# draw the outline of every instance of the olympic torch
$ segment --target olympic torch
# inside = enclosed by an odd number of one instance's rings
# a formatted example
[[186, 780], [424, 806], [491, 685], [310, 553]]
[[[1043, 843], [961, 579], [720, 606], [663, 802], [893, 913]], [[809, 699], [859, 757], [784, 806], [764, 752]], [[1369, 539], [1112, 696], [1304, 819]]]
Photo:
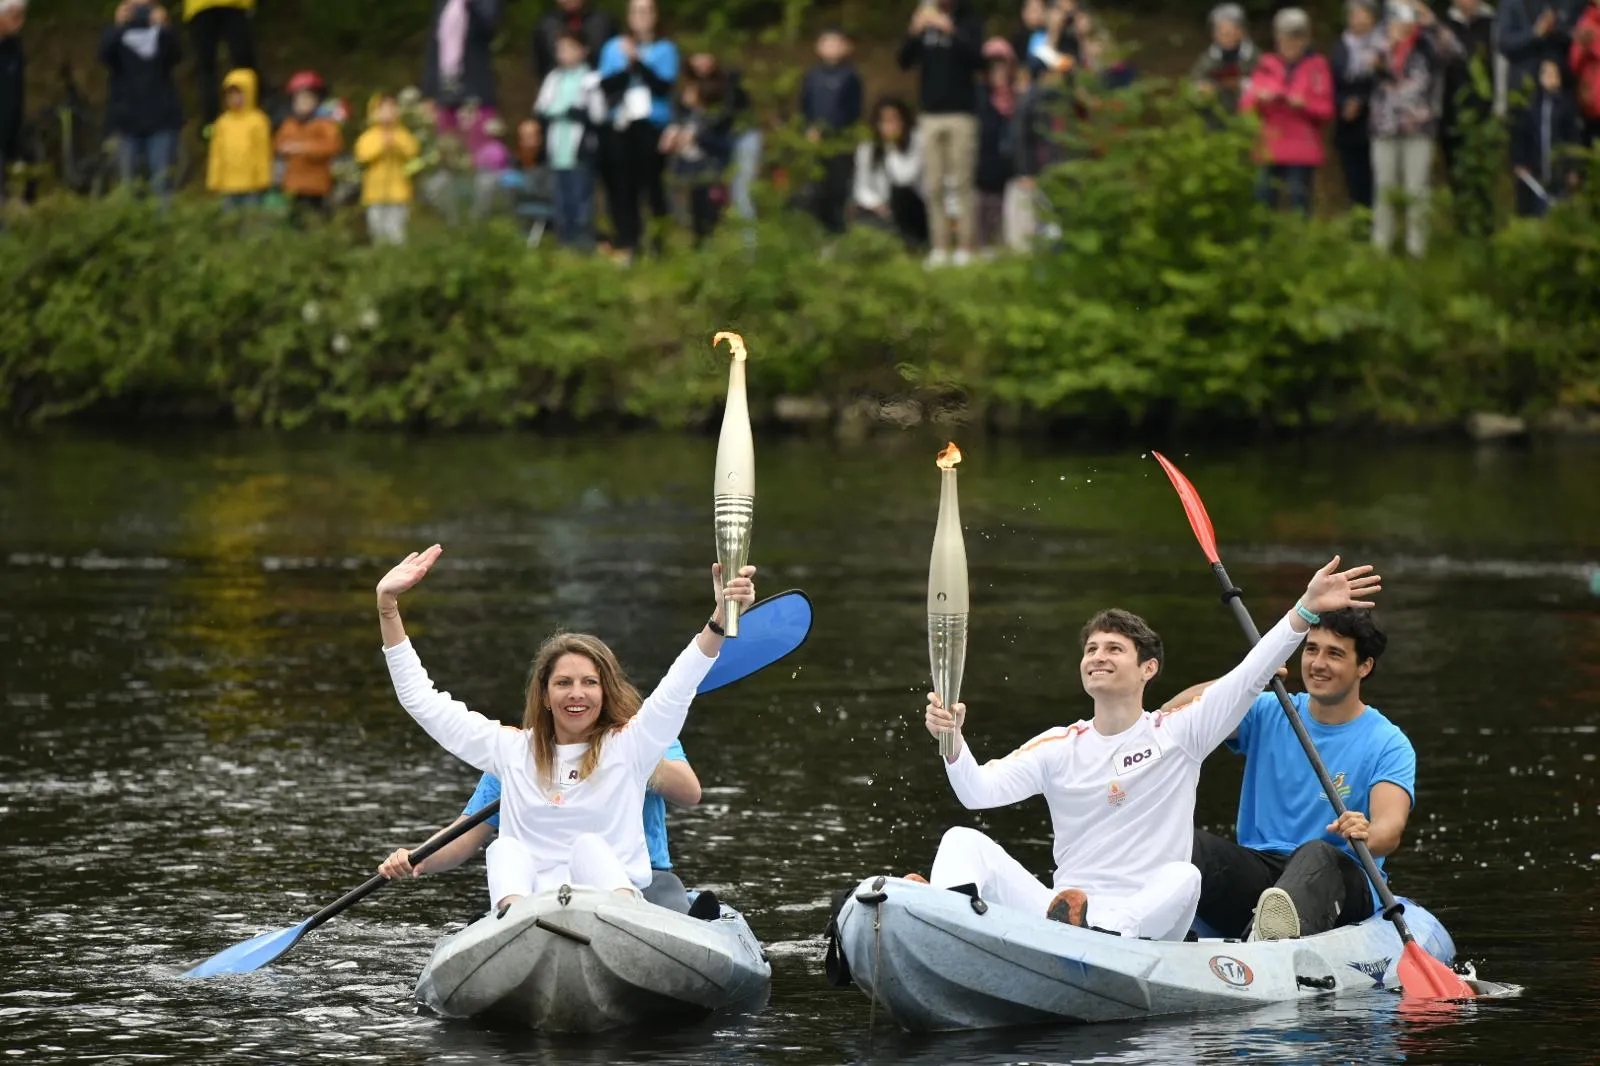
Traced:
[[[933, 688], [945, 709], [952, 711], [959, 699], [967, 649], [969, 606], [967, 563], [959, 509], [956, 466], [963, 458], [959, 449], [952, 441], [938, 456], [936, 462], [940, 472], [940, 500], [929, 570], [928, 589], [928, 640]], [[939, 743], [941, 756], [949, 758], [955, 751], [955, 732], [940, 734]]]
[[[713, 337], [713, 348], [726, 339], [733, 354], [724, 414], [716, 456], [714, 492], [714, 525], [717, 550], [724, 586], [735, 578], [747, 562], [753, 526], [755, 489], [753, 444], [746, 390], [745, 366], [747, 355], [742, 337], [736, 333], [720, 332]], [[739, 605], [731, 600], [724, 603], [725, 616], [724, 627], [727, 637], [734, 638], [739, 635]]]

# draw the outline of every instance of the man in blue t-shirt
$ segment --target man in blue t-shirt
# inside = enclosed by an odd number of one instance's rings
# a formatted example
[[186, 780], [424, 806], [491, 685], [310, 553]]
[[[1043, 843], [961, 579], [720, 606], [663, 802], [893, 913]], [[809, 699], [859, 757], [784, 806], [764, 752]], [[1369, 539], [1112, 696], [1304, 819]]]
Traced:
[[[1258, 698], [1227, 745], [1246, 757], [1236, 828], [1237, 844], [1197, 828], [1192, 860], [1203, 876], [1198, 918], [1222, 936], [1272, 940], [1306, 936], [1362, 921], [1375, 913], [1374, 893], [1348, 842], [1364, 839], [1379, 867], [1399, 846], [1413, 804], [1416, 760], [1412, 746], [1400, 728], [1361, 699], [1361, 682], [1372, 675], [1388, 640], [1370, 610], [1348, 608], [1324, 614], [1309, 632], [1301, 657], [1301, 674], [1307, 691], [1291, 697], [1348, 811], [1335, 822], [1332, 807], [1276, 696], [1270, 691]], [[1204, 690], [1205, 684], [1188, 689], [1167, 706], [1182, 706]]]
[[[687, 809], [696, 806], [701, 798], [701, 786], [679, 741], [673, 741], [652, 776], [643, 807], [644, 830], [653, 874], [651, 884], [643, 891], [646, 900], [682, 913], [690, 912], [686, 887], [673, 871], [668, 848], [666, 825], [666, 801]], [[380, 865], [379, 872], [391, 878], [411, 877], [453, 869], [485, 848], [497, 831], [500, 819], [497, 813], [413, 868], [408, 861], [408, 849], [398, 849]], [[485, 773], [457, 821], [464, 820], [500, 798], [501, 784], [495, 776]]]

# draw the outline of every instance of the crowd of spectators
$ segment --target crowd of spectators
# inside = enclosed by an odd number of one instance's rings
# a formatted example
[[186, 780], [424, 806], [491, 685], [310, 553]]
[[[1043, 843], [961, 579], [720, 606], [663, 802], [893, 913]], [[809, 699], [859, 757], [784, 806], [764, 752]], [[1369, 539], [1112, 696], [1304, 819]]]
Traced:
[[[374, 96], [365, 106], [365, 128], [345, 145], [350, 109], [313, 70], [301, 70], [284, 82], [284, 114], [262, 109], [252, 0], [187, 0], [176, 17], [158, 0], [120, 0], [100, 41], [99, 59], [109, 73], [105, 128], [116, 139], [120, 180], [143, 183], [164, 202], [186, 118], [176, 68], [190, 52], [206, 154], [204, 187], [232, 210], [279, 202], [301, 224], [358, 195], [374, 242], [404, 242], [412, 203], [420, 198], [451, 218], [509, 208], [538, 240], [547, 229], [560, 243], [629, 260], [650, 249], [664, 219], [680, 218], [698, 241], [713, 233], [726, 213], [754, 217], [753, 185], [762, 169], [763, 133], [739, 74], [708, 51], [685, 55], [661, 26], [656, 0], [630, 0], [621, 25], [585, 0], [557, 0], [538, 22], [532, 48], [538, 93], [528, 104], [507, 105], [496, 81], [492, 46], [503, 28], [505, 0], [435, 0], [418, 91]], [[1284, 7], [1272, 19], [1272, 48], [1257, 49], [1241, 7], [1225, 2], [1210, 13], [1211, 40], [1188, 78], [1211, 117], [1248, 112], [1260, 118], [1261, 200], [1308, 214], [1330, 143], [1349, 203], [1371, 209], [1373, 242], [1424, 254], [1436, 151], [1455, 185], [1475, 127], [1506, 121], [1518, 213], [1540, 215], [1582, 180], [1572, 147], [1592, 145], [1600, 126], [1600, 0], [1505, 0], [1498, 13], [1483, 0], [1458, 0], [1441, 16], [1421, 0], [1347, 0], [1343, 30], [1322, 35], [1304, 10]], [[805, 137], [817, 147], [818, 173], [791, 197], [831, 234], [861, 224], [891, 231], [935, 266], [963, 266], [1002, 249], [1027, 249], [1050, 221], [1039, 209], [1039, 175], [1075, 153], [1071, 125], [1138, 76], [1098, 16], [1076, 0], [1023, 0], [1011, 33], [990, 36], [965, 0], [917, 0], [897, 50], [898, 64], [915, 77], [915, 100], [868, 93], [845, 30], [825, 28], [793, 105]], [[0, 0], [0, 178], [22, 154], [25, 0]], [[224, 45], [231, 63], [224, 75], [217, 64]], [[437, 165], [454, 152], [459, 168]]]

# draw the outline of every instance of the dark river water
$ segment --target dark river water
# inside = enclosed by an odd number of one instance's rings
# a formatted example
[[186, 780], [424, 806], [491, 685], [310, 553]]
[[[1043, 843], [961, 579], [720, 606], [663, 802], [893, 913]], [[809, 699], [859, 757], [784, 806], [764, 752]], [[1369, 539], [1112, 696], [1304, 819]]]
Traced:
[[[439, 540], [448, 553], [407, 605], [407, 620], [436, 679], [477, 709], [515, 719], [530, 650], [559, 624], [604, 635], [642, 683], [655, 679], [707, 614], [712, 440], [640, 436], [602, 442], [518, 436], [51, 436], [0, 441], [0, 1044], [9, 1062], [989, 1063], [1596, 1063], [1599, 1000], [1600, 604], [1589, 583], [1600, 554], [1600, 448], [1275, 448], [1172, 452], [1207, 498], [1231, 571], [1261, 621], [1277, 616], [1333, 551], [1381, 565], [1390, 651], [1365, 694], [1408, 731], [1419, 754], [1419, 805], [1392, 869], [1395, 887], [1432, 907], [1485, 978], [1525, 985], [1525, 995], [1446, 1014], [1411, 1016], [1391, 995], [1142, 1025], [910, 1038], [871, 1013], [862, 992], [828, 987], [820, 963], [830, 894], [872, 873], [927, 869], [940, 832], [958, 821], [985, 827], [1037, 870], [1048, 868], [1048, 826], [1042, 801], [973, 817], [954, 801], [920, 719], [927, 676], [923, 591], [937, 495], [933, 437], [912, 435], [853, 448], [799, 439], [762, 441], [755, 546], [762, 593], [804, 587], [817, 607], [811, 642], [784, 665], [697, 702], [682, 738], [707, 792], [701, 808], [671, 815], [672, 850], [687, 881], [711, 886], [746, 912], [774, 961], [773, 991], [765, 1009], [676, 1033], [565, 1040], [442, 1022], [415, 1009], [411, 989], [434, 941], [482, 908], [482, 864], [386, 890], [311, 936], [273, 967], [249, 976], [189, 983], [175, 975], [232, 942], [298, 921], [369, 875], [380, 857], [454, 817], [477, 775], [434, 746], [396, 705], [382, 661], [370, 589], [396, 557]], [[990, 755], [1088, 710], [1075, 675], [1077, 627], [1092, 610], [1117, 603], [1145, 614], [1164, 634], [1171, 658], [1151, 701], [1227, 669], [1244, 650], [1164, 476], [1138, 450], [1096, 455], [969, 439], [961, 483], [975, 605], [965, 693], [975, 748]], [[1198, 817], [1213, 828], [1230, 825], [1240, 768], [1225, 752], [1206, 765]]]

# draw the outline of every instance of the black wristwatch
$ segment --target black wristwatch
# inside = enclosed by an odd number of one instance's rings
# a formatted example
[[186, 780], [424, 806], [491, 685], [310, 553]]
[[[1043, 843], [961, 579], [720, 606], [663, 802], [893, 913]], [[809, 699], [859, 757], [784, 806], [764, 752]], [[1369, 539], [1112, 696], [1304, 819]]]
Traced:
[[706, 625], [709, 629], [719, 636], [726, 636], [723, 626], [717, 622], [714, 615], [707, 621]]

